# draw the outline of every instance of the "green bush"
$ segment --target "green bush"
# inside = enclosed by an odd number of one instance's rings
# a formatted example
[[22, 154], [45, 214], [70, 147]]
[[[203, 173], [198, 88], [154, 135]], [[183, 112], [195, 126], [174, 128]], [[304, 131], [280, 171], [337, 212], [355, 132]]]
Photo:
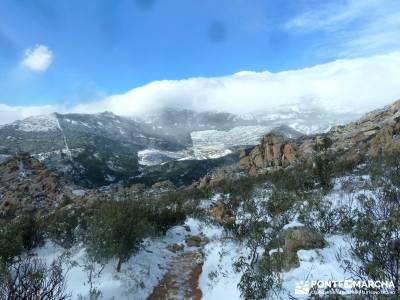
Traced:
[[295, 194], [288, 192], [281, 191], [274, 189], [272, 193], [267, 202], [266, 207], [271, 216], [278, 216], [286, 212], [293, 207], [298, 198]]
[[258, 261], [256, 265], [251, 265], [243, 258], [237, 261], [234, 265], [237, 272], [241, 272], [242, 274], [238, 287], [241, 293], [242, 298], [248, 300], [271, 299], [278, 295], [281, 289], [282, 279], [280, 273], [275, 270], [277, 262], [276, 262], [269, 256], [264, 256]]
[[18, 237], [18, 232], [15, 227], [7, 225], [9, 226], [4, 226], [0, 228], [0, 262], [1, 266], [7, 265], [13, 261], [15, 257], [21, 254], [23, 250], [23, 246], [22, 242]]
[[329, 191], [333, 186], [333, 163], [332, 159], [323, 155], [319, 155], [314, 158], [313, 172], [315, 177], [320, 185], [325, 191]]
[[66, 194], [64, 194], [61, 200], [60, 207], [61, 208], [65, 207], [73, 203], [73, 201], [71, 197]]
[[117, 271], [120, 271], [122, 263], [126, 262], [129, 258], [141, 248], [144, 238], [150, 235], [154, 231], [147, 218], [146, 214], [147, 210], [144, 204], [138, 201], [130, 200], [123, 200], [121, 201], [105, 201], [100, 204], [98, 209], [89, 220], [88, 229], [86, 233], [86, 244], [88, 255], [96, 261], [100, 263], [105, 263], [114, 258], [118, 259]]
[[292, 191], [298, 194], [303, 194], [308, 191], [314, 189], [315, 185], [315, 180], [311, 171], [306, 165], [299, 165], [292, 168], [283, 169], [272, 173], [267, 175], [267, 179], [273, 184], [276, 189], [286, 191]]
[[82, 209], [75, 209], [71, 210], [59, 210], [49, 216], [45, 219], [46, 225], [47, 225], [45, 229], [46, 237], [53, 241], [55, 243], [67, 249], [72, 247], [75, 243], [79, 241], [79, 228], [84, 229], [86, 226], [86, 219], [85, 215], [87, 212], [83, 213]]
[[38, 246], [42, 243], [44, 238], [43, 235], [43, 226], [40, 221], [36, 218], [32, 216], [22, 216], [18, 221], [15, 226], [16, 226], [15, 230], [17, 231], [18, 238], [19, 238], [25, 250], [29, 251]]
[[20, 255], [24, 251], [28, 251], [39, 245], [43, 242], [43, 234], [42, 227], [37, 219], [31, 216], [23, 216], [18, 220], [13, 223], [0, 227], [0, 263], [4, 265], [12, 262], [14, 258]]
[[359, 208], [351, 229], [349, 232], [352, 238], [352, 252], [359, 262], [356, 266], [351, 261], [347, 261], [347, 268], [354, 274], [360, 278], [385, 281], [390, 280], [394, 282], [395, 286], [395, 293], [394, 298], [400, 298], [400, 199], [400, 162], [399, 153], [391, 153], [390, 155], [377, 159], [369, 165], [371, 180], [371, 185], [367, 188], [373, 192], [359, 197]]

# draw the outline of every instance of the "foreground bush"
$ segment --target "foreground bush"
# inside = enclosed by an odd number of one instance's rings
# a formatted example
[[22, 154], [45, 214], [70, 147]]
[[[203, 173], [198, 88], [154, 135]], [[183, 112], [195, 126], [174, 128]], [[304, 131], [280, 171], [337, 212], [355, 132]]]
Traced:
[[372, 164], [371, 173], [372, 184], [369, 188], [373, 191], [372, 194], [363, 195], [359, 200], [360, 204], [354, 224], [350, 233], [353, 239], [352, 247], [352, 251], [355, 257], [361, 262], [360, 266], [355, 265], [351, 262], [347, 260], [347, 267], [352, 273], [360, 278], [385, 281], [388, 280], [393, 282], [395, 286], [395, 295], [396, 299], [400, 299], [400, 158], [399, 153], [395, 153]]
[[125, 199], [121, 201], [104, 201], [98, 204], [98, 208], [92, 217], [89, 218], [85, 241], [88, 254], [94, 261], [101, 263], [106, 263], [115, 257], [118, 261], [116, 269], [119, 272], [123, 263], [127, 261], [130, 257], [141, 249], [144, 239], [150, 237], [157, 235], [165, 234], [170, 227], [183, 223], [186, 218], [186, 213], [183, 207], [183, 200], [176, 195], [169, 195], [159, 199], [133, 200], [129, 199]]
[[149, 201], [149, 204], [147, 206], [147, 211], [146, 216], [150, 225], [153, 229], [156, 235], [165, 235], [168, 229], [172, 227], [183, 223], [186, 218], [187, 213], [183, 206], [183, 199], [178, 193], [172, 193], [165, 196], [160, 199]]
[[43, 242], [43, 228], [40, 223], [36, 218], [28, 216], [22, 216], [20, 219], [11, 224], [3, 225], [0, 229], [0, 264], [5, 265], [9, 264], [13, 261], [15, 257], [19, 256], [23, 251], [28, 251], [39, 245]]
[[9, 300], [24, 299], [59, 300], [70, 299], [70, 296], [66, 292], [66, 279], [60, 261], [54, 262], [51, 266], [47, 267], [41, 260], [34, 258], [27, 258], [27, 259], [16, 262], [3, 269], [0, 274], [0, 299]]
[[96, 261], [100, 263], [105, 263], [114, 257], [118, 259], [117, 271], [120, 271], [122, 263], [126, 262], [132, 254], [136, 253], [141, 248], [144, 238], [150, 234], [152, 230], [146, 216], [145, 206], [137, 201], [124, 200], [119, 202], [113, 201], [106, 201], [101, 204], [97, 212], [90, 218], [86, 235], [86, 244], [88, 255]]

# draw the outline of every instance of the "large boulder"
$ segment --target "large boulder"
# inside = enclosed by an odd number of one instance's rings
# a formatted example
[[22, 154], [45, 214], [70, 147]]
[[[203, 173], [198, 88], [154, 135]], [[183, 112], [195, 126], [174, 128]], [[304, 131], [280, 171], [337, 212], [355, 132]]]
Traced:
[[282, 248], [271, 250], [270, 252], [272, 263], [272, 267], [277, 271], [288, 271], [299, 266], [299, 259], [297, 253], [298, 250], [302, 250], [319, 249], [325, 247], [326, 243], [322, 235], [306, 227], [294, 227], [285, 230], [279, 235], [274, 243]]
[[323, 248], [326, 244], [326, 243], [322, 235], [306, 227], [296, 227], [286, 230], [284, 233], [284, 250], [289, 253], [296, 253], [299, 249], [307, 250], [312, 249]]
[[189, 247], [199, 247], [204, 245], [208, 243], [209, 241], [207, 237], [201, 234], [202, 235], [188, 235], [185, 239], [186, 245]]

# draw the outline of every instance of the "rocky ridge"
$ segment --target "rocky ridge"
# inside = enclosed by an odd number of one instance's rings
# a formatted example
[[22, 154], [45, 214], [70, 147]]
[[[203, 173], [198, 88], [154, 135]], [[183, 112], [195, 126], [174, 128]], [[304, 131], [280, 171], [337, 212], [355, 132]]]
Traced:
[[273, 134], [269, 134], [264, 137], [259, 145], [251, 149], [241, 150], [239, 160], [239, 167], [254, 176], [260, 173], [266, 172], [270, 168], [284, 168], [297, 163], [306, 162], [311, 163], [314, 156], [322, 151], [333, 154], [340, 154], [342, 160], [355, 163], [359, 162], [362, 157], [366, 156], [373, 157], [385, 152], [396, 150], [400, 150], [400, 99], [392, 104], [382, 109], [371, 112], [358, 120], [343, 126], [338, 126], [334, 127], [328, 132], [324, 134], [305, 136], [295, 139], [291, 139], [281, 136]]

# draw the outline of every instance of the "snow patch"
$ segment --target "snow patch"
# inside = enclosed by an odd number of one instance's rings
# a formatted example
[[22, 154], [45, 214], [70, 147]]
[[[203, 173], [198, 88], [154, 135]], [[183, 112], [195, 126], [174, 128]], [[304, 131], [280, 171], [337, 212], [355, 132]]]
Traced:
[[42, 115], [30, 117], [20, 121], [16, 121], [14, 124], [17, 126], [18, 130], [24, 131], [25, 132], [45, 132], [49, 131], [58, 130], [59, 129], [58, 124], [58, 120], [55, 114], [50, 114], [48, 115]]

